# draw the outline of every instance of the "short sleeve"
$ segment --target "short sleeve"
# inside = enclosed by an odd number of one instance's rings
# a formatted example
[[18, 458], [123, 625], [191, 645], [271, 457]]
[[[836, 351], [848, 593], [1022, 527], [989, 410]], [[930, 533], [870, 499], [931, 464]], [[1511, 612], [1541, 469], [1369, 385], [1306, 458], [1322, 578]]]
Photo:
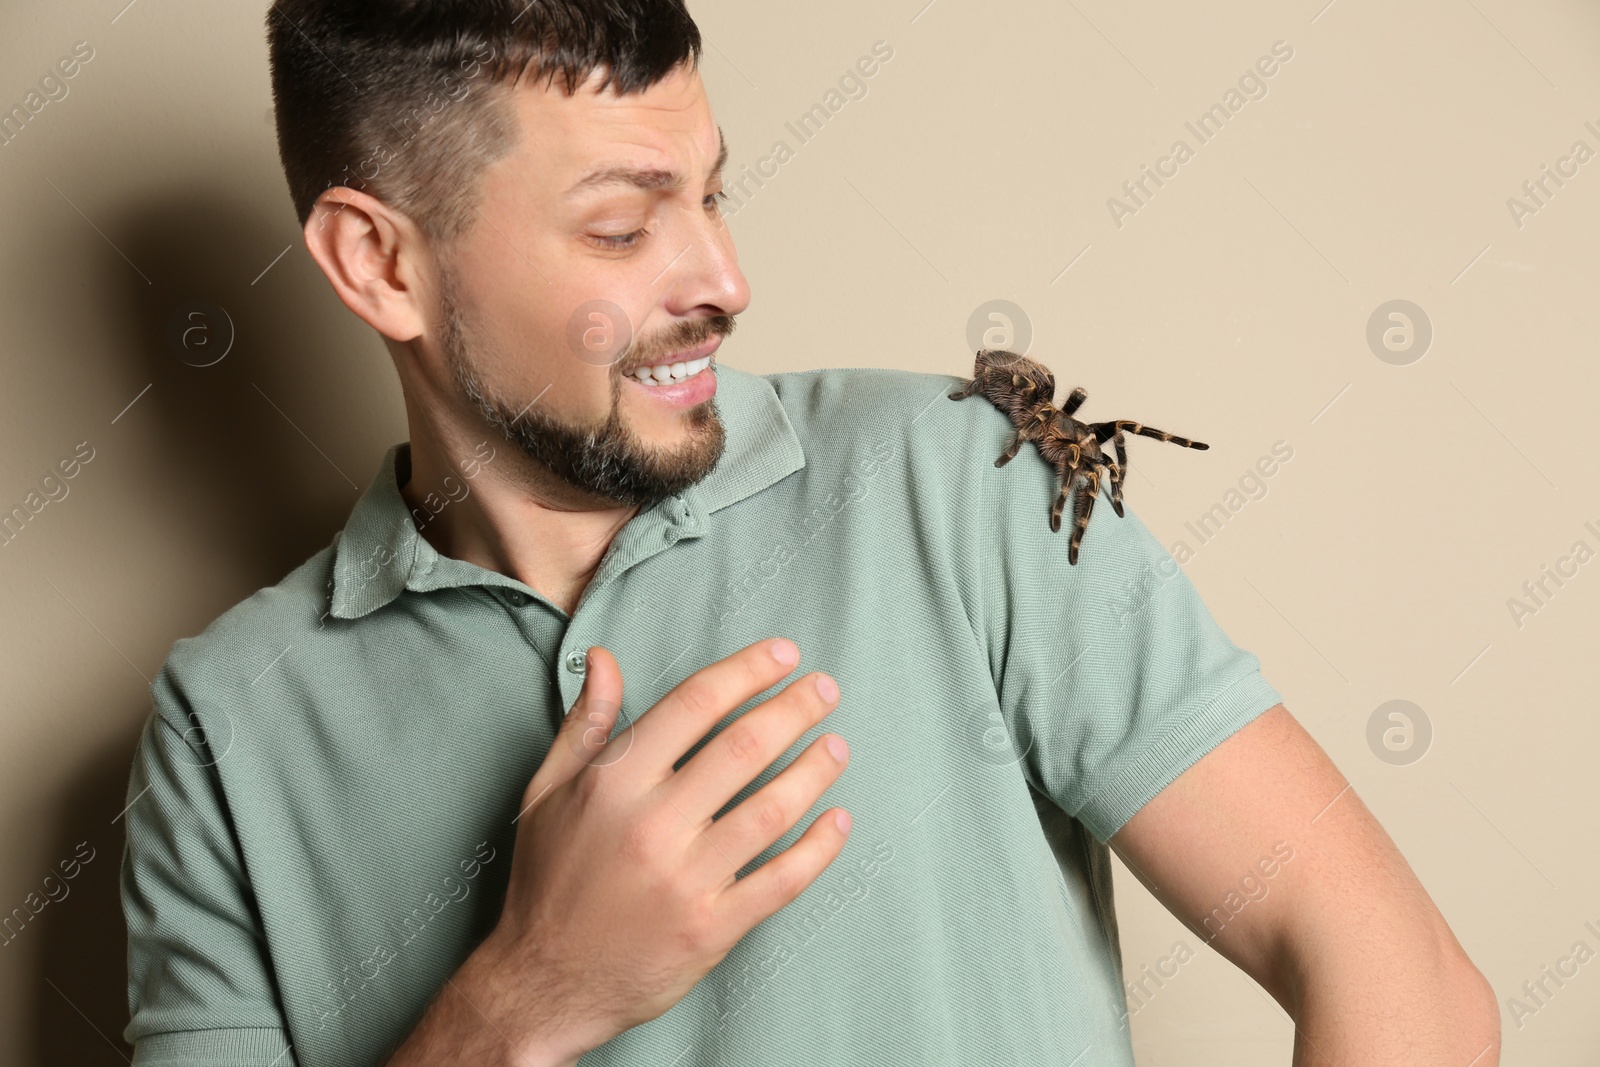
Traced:
[[156, 703], [136, 746], [127, 795], [126, 840], [120, 874], [121, 901], [127, 927], [130, 1020], [122, 1036], [135, 1047], [133, 1067], [292, 1067], [296, 1064], [267, 954], [264, 935], [217, 771], [217, 761], [201, 727], [164, 671], [154, 686]]
[[1002, 713], [1033, 784], [1104, 843], [1147, 802], [1197, 760], [1283, 698], [1261, 675], [1257, 656], [1235, 645], [1220, 628], [1177, 561], [1150, 533], [1126, 499], [1134, 488], [1151, 489], [1147, 483], [1124, 486], [1124, 515], [1115, 514], [1105, 473], [1076, 564], [1068, 564], [1073, 512], [1069, 503], [1059, 533], [1049, 529], [1049, 508], [1056, 494], [1056, 477], [1031, 446], [1006, 467], [985, 476], [987, 500], [998, 526], [985, 560], [987, 639]]

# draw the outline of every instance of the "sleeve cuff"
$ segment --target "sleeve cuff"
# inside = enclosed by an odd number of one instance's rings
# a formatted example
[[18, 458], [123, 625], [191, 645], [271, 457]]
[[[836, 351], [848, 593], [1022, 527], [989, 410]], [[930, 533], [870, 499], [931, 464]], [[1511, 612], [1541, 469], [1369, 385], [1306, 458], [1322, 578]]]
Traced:
[[290, 1047], [285, 1031], [279, 1028], [237, 1028], [163, 1032], [146, 1035], [137, 1041], [131, 1067], [298, 1067]]
[[1116, 769], [1075, 816], [1096, 838], [1105, 843], [1152, 798], [1205, 755], [1263, 713], [1283, 701], [1282, 695], [1266, 681], [1257, 668], [1250, 670], [1209, 701], [1202, 713], [1181, 715], [1180, 723], [1122, 766]]

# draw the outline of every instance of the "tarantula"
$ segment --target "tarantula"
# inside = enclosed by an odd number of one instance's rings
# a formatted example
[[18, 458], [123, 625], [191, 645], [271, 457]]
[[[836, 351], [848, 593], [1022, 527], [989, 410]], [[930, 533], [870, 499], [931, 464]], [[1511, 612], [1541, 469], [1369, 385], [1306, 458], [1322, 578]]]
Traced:
[[[1010, 419], [1016, 430], [1015, 437], [994, 463], [999, 468], [1014, 458], [1025, 441], [1033, 440], [1044, 459], [1058, 470], [1059, 490], [1050, 510], [1050, 528], [1059, 533], [1062, 512], [1080, 473], [1087, 480], [1089, 492], [1078, 494], [1074, 507], [1074, 528], [1069, 549], [1069, 564], [1076, 564], [1082, 539], [1099, 492], [1100, 466], [1106, 466], [1112, 483], [1112, 505], [1119, 517], [1123, 516], [1122, 492], [1127, 463], [1124, 429], [1134, 434], [1152, 437], [1202, 451], [1210, 446], [1126, 419], [1087, 424], [1073, 417], [1088, 395], [1082, 387], [1074, 388], [1061, 409], [1054, 407], [1055, 383], [1052, 372], [1038, 362], [1009, 351], [986, 349], [977, 351], [973, 378], [948, 398], [957, 401], [980, 393]], [[1115, 462], [1100, 450], [1108, 438], [1116, 450]]]

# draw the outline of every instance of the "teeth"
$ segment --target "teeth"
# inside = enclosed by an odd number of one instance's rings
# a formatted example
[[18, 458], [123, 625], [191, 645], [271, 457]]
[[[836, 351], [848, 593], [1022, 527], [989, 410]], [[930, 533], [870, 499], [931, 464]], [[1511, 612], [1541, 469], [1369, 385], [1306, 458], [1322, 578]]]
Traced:
[[633, 372], [633, 376], [643, 385], [649, 386], [682, 381], [700, 372], [710, 365], [713, 357], [707, 356], [696, 360], [656, 365], [652, 367], [640, 367]]

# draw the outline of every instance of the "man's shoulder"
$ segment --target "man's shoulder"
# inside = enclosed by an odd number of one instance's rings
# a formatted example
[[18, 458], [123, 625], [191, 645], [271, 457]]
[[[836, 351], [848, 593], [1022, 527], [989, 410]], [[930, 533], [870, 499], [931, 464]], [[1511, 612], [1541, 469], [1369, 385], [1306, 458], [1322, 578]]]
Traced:
[[777, 395], [792, 419], [796, 416], [806, 424], [825, 423], [828, 430], [835, 430], [839, 421], [858, 421], [875, 412], [918, 414], [917, 408], [936, 406], [933, 402], [953, 391], [964, 380], [953, 375], [874, 367], [830, 367], [760, 375]]
[[[935, 514], [938, 520], [923, 527], [947, 531], [956, 542], [1000, 556], [1012, 555], [1032, 566], [1066, 566], [1073, 518], [1069, 508], [1058, 531], [1050, 526], [1049, 515], [1060, 488], [1060, 475], [1033, 444], [1002, 468], [995, 464], [1017, 432], [1009, 417], [980, 395], [949, 399], [969, 377], [879, 368], [832, 368], [766, 375], [801, 438], [809, 466], [820, 466], [819, 476], [829, 481], [863, 471], [889, 470], [909, 509], [922, 519]], [[1133, 508], [1124, 501], [1124, 515], [1117, 515], [1111, 502], [1112, 480], [1099, 468], [1097, 499], [1083, 547], [1086, 563], [1061, 572], [1064, 580], [1081, 581], [1089, 574], [1103, 581], [1120, 581], [1129, 567], [1159, 546]], [[1074, 497], [1090, 490], [1082, 474], [1075, 481]]]
[[178, 638], [172, 645], [153, 686], [157, 696], [171, 702], [176, 696], [181, 702], [192, 688], [227, 689], [237, 700], [247, 694], [254, 679], [298, 641], [322, 627], [329, 608], [334, 559], [338, 537], [274, 583], [261, 588], [218, 615], [197, 634]]
[[968, 379], [951, 374], [868, 367], [818, 369], [762, 375], [778, 397], [809, 454], [815, 444], [841, 445], [851, 451], [879, 441], [894, 446], [911, 445], [906, 454], [914, 462], [988, 452], [988, 464], [1004, 445], [1011, 425], [1002, 413], [979, 397], [955, 403], [948, 397]]

